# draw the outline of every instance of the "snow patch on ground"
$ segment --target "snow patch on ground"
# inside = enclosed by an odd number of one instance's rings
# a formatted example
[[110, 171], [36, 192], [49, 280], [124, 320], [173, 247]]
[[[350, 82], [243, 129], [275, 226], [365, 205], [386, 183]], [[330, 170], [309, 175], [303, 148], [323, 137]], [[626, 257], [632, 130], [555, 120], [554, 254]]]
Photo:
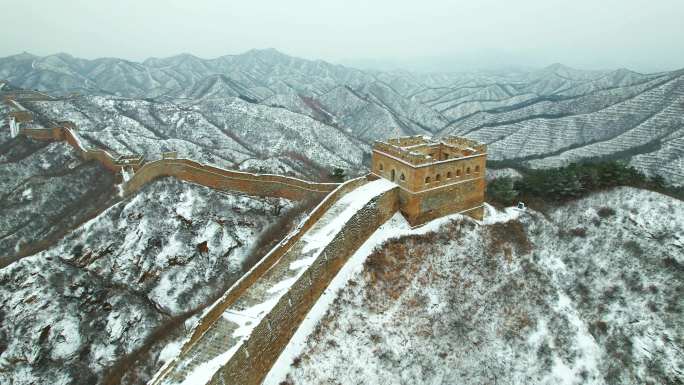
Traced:
[[72, 316], [68, 316], [55, 323], [52, 327], [51, 331], [56, 336], [54, 346], [52, 350], [51, 357], [56, 360], [68, 358], [77, 353], [81, 345], [81, 337], [79, 329], [79, 322], [77, 318]]
[[514, 207], [507, 207], [502, 211], [498, 210], [489, 204], [485, 203], [485, 215], [482, 223], [486, 225], [490, 225], [496, 223], [501, 223], [509, 221], [518, 219], [525, 211], [518, 209]]
[[33, 198], [33, 191], [31, 188], [27, 188], [29, 189], [24, 190], [21, 195], [23, 199], [30, 200]]
[[207, 362], [201, 364], [192, 370], [192, 372], [178, 385], [191, 385], [206, 384], [219, 369], [224, 366], [228, 359], [233, 356], [233, 355], [240, 345], [235, 345], [234, 347], [224, 352]]

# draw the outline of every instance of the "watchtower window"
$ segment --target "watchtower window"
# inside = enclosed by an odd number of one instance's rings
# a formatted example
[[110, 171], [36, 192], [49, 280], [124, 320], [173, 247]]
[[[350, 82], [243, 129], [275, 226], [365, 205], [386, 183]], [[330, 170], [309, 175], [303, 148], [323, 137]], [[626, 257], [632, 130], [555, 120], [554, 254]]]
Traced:
[[467, 167], [466, 170], [466, 175], [470, 175], [470, 167]]
[[438, 174], [436, 176], [436, 182], [440, 182], [441, 180], [441, 176], [442, 175]]
[[429, 184], [431, 180], [431, 179], [429, 176], [425, 178], [425, 184]]
[[452, 174], [451, 171], [448, 171], [446, 175], [447, 180], [448, 179], [451, 179], [452, 178]]
[[460, 177], [461, 175], [461, 170], [459, 169], [457, 170], [456, 171], [456, 177]]
[[384, 168], [382, 163], [380, 163], [379, 166], [379, 170], [382, 171], [383, 171]]
[[474, 171], [475, 169], [475, 173], [479, 173], [480, 172], [480, 168], [479, 165], [476, 165]]
[[443, 155], [443, 159], [445, 160], [449, 159], [449, 155], [448, 153], [444, 153]]
[[401, 173], [400, 178], [401, 181], [405, 181], [405, 177], [404, 173]]
[[396, 176], [396, 173], [394, 169], [392, 169], [391, 172], [391, 181], [394, 181]]

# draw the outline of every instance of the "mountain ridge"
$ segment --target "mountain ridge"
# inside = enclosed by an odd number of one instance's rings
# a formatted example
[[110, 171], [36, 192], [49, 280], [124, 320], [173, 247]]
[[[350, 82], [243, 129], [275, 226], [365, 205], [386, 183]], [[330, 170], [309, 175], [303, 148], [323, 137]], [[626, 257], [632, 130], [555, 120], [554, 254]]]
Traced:
[[[141, 100], [162, 106], [170, 103], [182, 109], [195, 104], [228, 105], [217, 101], [238, 98], [250, 103], [285, 109], [314, 119], [338, 132], [334, 135], [349, 135], [369, 146], [374, 140], [395, 136], [416, 135], [466, 135], [490, 144], [490, 158], [535, 167], [556, 166], [588, 158], [587, 152], [572, 151], [584, 147], [596, 150], [594, 155], [619, 157], [650, 175], [660, 174], [674, 184], [684, 184], [684, 172], [676, 166], [684, 156], [684, 151], [676, 138], [684, 125], [682, 120], [684, 97], [680, 78], [684, 70], [643, 74], [623, 68], [612, 70], [579, 70], [558, 63], [530, 71], [451, 73], [416, 73], [408, 71], [365, 71], [320, 60], [309, 60], [290, 56], [274, 49], [257, 50], [205, 60], [187, 53], [164, 58], [150, 58], [140, 62], [104, 58], [92, 60], [79, 59], [65, 54], [37, 57], [27, 54], [0, 59], [0, 77], [21, 88], [40, 89], [56, 94], [85, 93], [84, 100], [94, 95], [111, 99]], [[643, 144], [662, 139], [666, 152], [647, 152]], [[596, 144], [622, 135], [625, 139], [616, 147], [611, 142], [600, 148]], [[237, 121], [217, 122], [220, 125], [245, 126]], [[664, 161], [662, 170], [655, 166], [654, 157]], [[281, 113], [268, 113], [274, 117]]]

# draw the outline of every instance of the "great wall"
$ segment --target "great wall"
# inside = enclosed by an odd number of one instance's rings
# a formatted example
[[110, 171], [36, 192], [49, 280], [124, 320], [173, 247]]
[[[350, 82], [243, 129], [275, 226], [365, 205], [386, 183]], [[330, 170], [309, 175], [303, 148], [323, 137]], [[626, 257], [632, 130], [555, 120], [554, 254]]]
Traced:
[[318, 197], [323, 199], [297, 227], [226, 291], [224, 295], [206, 310], [184, 343], [177, 357], [163, 366], [148, 384], [260, 384], [306, 315], [328, 285], [355, 250], [387, 220], [399, 210], [414, 227], [446, 214], [463, 213], [481, 220], [483, 212], [486, 146], [460, 138], [433, 141], [422, 137], [400, 138], [374, 144], [372, 171], [368, 175], [339, 184], [312, 182], [280, 175], [258, 174], [223, 169], [170, 155], [148, 163], [139, 155], [122, 156], [102, 149], [87, 148], [79, 137], [76, 126], [70, 122], [52, 122], [50, 128], [20, 128], [22, 124], [31, 123], [31, 113], [17, 100], [55, 100], [48, 95], [27, 91], [22, 95], [6, 93], [4, 100], [11, 110], [9, 117], [12, 136], [22, 135], [37, 140], [65, 141], [85, 160], [98, 160], [109, 170], [122, 176], [121, 196], [133, 194], [154, 179], [167, 176], [221, 190], [236, 191], [256, 196], [279, 197], [296, 200]]

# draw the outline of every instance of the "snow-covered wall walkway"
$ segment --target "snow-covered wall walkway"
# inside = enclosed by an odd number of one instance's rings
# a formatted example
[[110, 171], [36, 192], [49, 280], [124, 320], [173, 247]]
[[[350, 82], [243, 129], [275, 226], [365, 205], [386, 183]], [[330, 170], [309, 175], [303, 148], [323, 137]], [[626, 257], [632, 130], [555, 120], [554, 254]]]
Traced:
[[259, 384], [309, 310], [352, 253], [383, 223], [397, 211], [397, 186], [383, 178], [360, 186], [339, 199], [262, 277], [251, 285], [192, 346], [159, 372], [150, 384], [197, 384], [216, 383]]

